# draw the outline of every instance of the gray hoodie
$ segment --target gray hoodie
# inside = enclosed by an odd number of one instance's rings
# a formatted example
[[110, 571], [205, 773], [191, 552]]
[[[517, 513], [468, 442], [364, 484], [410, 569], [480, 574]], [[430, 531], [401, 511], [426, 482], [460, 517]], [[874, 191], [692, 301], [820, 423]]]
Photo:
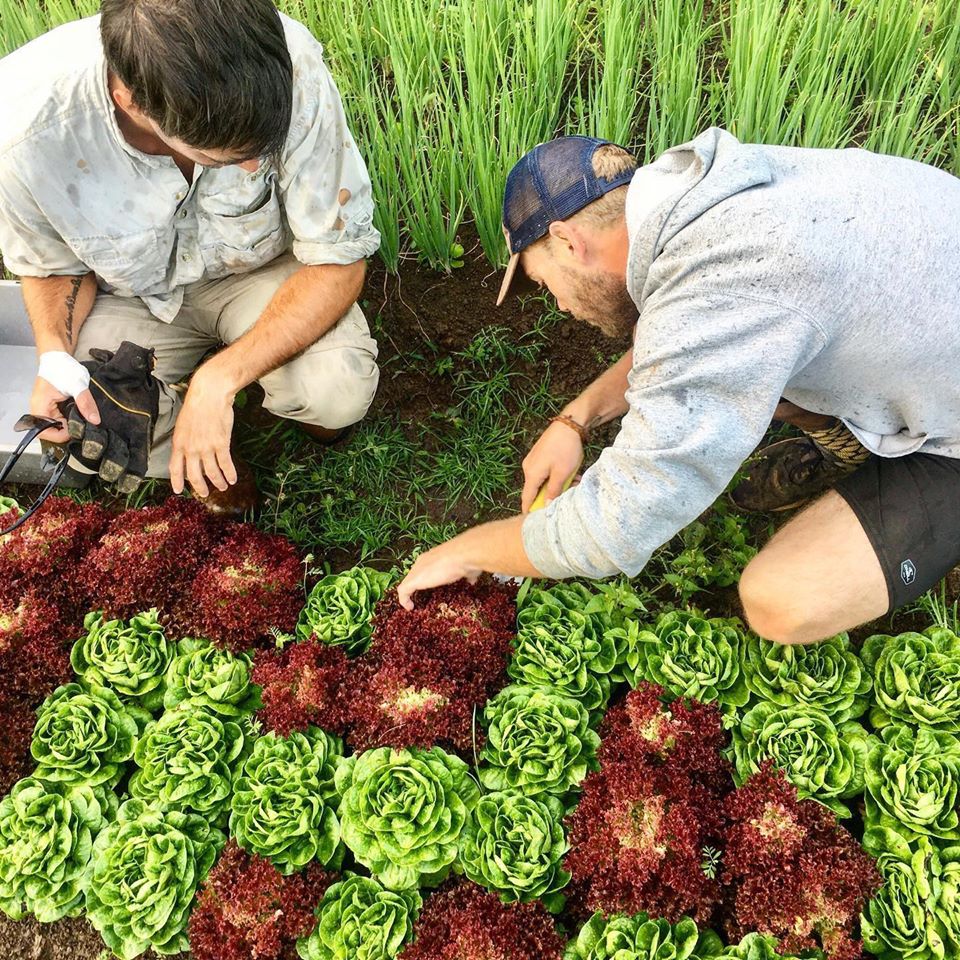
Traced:
[[626, 285], [639, 310], [627, 399], [630, 407], [614, 444], [585, 472], [581, 483], [523, 522], [523, 542], [530, 561], [547, 577], [637, 575], [655, 550], [710, 506], [761, 440], [781, 395], [804, 409], [840, 417], [867, 448], [884, 458], [922, 452], [960, 458], [960, 180], [928, 165], [860, 150], [831, 151], [743, 144], [716, 127], [638, 170], [628, 190], [626, 214], [630, 243]]

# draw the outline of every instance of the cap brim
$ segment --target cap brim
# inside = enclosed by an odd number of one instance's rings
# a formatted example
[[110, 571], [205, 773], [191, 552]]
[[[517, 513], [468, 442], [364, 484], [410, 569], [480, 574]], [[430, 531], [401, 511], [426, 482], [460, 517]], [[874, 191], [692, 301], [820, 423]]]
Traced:
[[496, 302], [497, 307], [501, 306], [509, 292], [519, 265], [520, 253], [511, 254], [511, 257], [507, 265]]

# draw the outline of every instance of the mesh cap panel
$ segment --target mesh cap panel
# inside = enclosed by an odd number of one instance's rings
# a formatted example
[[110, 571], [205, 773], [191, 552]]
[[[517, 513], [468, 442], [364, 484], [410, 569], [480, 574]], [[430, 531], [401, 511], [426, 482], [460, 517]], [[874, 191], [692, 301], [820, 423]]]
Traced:
[[568, 218], [615, 187], [629, 183], [635, 171], [631, 169], [609, 179], [597, 176], [593, 171], [592, 158], [597, 148], [610, 142], [593, 138], [571, 136], [560, 138], [538, 145], [522, 157], [508, 174], [503, 207], [503, 224], [508, 234], [511, 253], [519, 252], [546, 234], [551, 222]]

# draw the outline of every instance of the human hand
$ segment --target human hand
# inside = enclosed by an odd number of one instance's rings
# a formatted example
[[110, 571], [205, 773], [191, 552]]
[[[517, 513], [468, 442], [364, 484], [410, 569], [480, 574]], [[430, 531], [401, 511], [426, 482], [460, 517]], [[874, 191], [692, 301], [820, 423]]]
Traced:
[[545, 488], [545, 498], [547, 503], [558, 496], [583, 463], [583, 444], [577, 432], [562, 422], [551, 423], [533, 446], [523, 461], [524, 483], [521, 499], [521, 509], [523, 513], [528, 513], [541, 488]]
[[482, 571], [467, 559], [467, 545], [463, 534], [419, 556], [402, 582], [398, 585], [398, 596], [401, 604], [406, 610], [414, 609], [413, 594], [420, 590], [424, 590], [466, 579], [471, 583], [475, 583]]
[[[61, 425], [59, 429], [52, 428], [40, 434], [40, 438], [58, 444], [66, 443], [70, 439], [66, 426], [66, 421], [59, 405], [71, 398], [71, 394], [59, 389], [43, 377], [38, 376], [35, 381], [30, 400], [30, 414], [58, 421]], [[99, 424], [100, 418], [96, 403], [89, 389], [85, 388], [77, 392], [75, 396], [76, 404], [79, 411], [87, 421], [93, 424]]]
[[197, 496], [203, 498], [209, 495], [208, 480], [217, 490], [224, 491], [237, 481], [237, 473], [230, 454], [230, 444], [234, 419], [233, 408], [234, 395], [220, 377], [203, 366], [195, 373], [178, 416], [173, 435], [170, 468], [170, 480], [174, 493], [182, 494], [187, 480]]

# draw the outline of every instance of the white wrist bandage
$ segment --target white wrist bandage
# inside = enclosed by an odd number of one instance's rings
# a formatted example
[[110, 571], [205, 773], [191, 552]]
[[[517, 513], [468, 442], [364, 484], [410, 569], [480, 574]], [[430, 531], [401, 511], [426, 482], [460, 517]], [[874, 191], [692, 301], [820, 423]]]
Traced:
[[38, 376], [48, 382], [56, 389], [67, 396], [75, 397], [89, 387], [90, 379], [89, 371], [74, 357], [64, 351], [49, 351], [40, 355], [39, 362]]

